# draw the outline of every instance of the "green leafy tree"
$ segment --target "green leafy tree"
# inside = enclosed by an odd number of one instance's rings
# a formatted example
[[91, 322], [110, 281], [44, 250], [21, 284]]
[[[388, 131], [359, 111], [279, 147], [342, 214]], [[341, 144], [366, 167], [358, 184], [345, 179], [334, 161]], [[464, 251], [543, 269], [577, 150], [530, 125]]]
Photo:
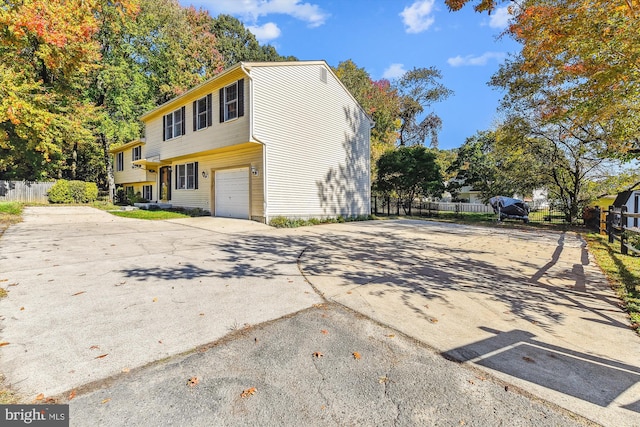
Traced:
[[[539, 107], [546, 123], [576, 123], [578, 132], [581, 124], [587, 123], [601, 127], [605, 131], [600, 139], [605, 142], [603, 149], [608, 157], [629, 157], [629, 151], [640, 148], [640, 38], [640, 1], [628, 0], [615, 2], [584, 0], [529, 0], [509, 6], [514, 18], [505, 33], [522, 44], [522, 51], [517, 60], [511, 64], [523, 74], [538, 76], [544, 79], [544, 91], [539, 91]], [[508, 2], [492, 0], [473, 1], [477, 11], [491, 11], [498, 5]], [[458, 10], [472, 0], [445, 0], [451, 10]], [[509, 87], [519, 91], [519, 80], [512, 80]]]
[[99, 57], [99, 49], [93, 38], [98, 28], [95, 16], [100, 6], [92, 1], [71, 0], [67, 2], [54, 2], [39, 0], [26, 0], [19, 2], [9, 2], [0, 8], [0, 123], [0, 178], [38, 180], [63, 176], [69, 168], [67, 161], [73, 148], [93, 140], [87, 124], [93, 113], [93, 107], [84, 98], [83, 91], [88, 85], [88, 73], [95, 68]]
[[408, 147], [404, 146], [384, 153], [377, 162], [377, 178], [374, 184], [375, 189], [382, 194], [389, 196], [395, 196], [400, 199], [406, 214], [411, 215], [411, 204], [418, 197], [441, 196], [443, 188], [442, 176], [436, 160], [436, 154], [432, 151], [423, 146], [416, 146]]
[[442, 125], [441, 119], [432, 111], [425, 112], [432, 104], [444, 100], [453, 93], [438, 81], [442, 77], [440, 71], [433, 67], [427, 68], [415, 68], [405, 73], [394, 85], [400, 95], [400, 116], [401, 122], [399, 132], [399, 145], [422, 145], [428, 140], [432, 147], [437, 148], [438, 144], [438, 133]]
[[448, 183], [447, 189], [455, 199], [459, 193], [462, 186], [469, 186], [476, 191], [480, 191], [482, 202], [487, 203], [490, 198], [496, 196], [511, 196], [515, 194], [529, 195], [543, 183], [539, 170], [539, 164], [530, 156], [518, 149], [511, 149], [519, 146], [507, 141], [505, 137], [506, 132], [502, 130], [503, 141], [498, 142], [498, 133], [494, 131], [478, 132], [475, 136], [468, 138], [465, 142], [457, 151], [457, 157], [449, 167], [448, 172], [455, 175]]
[[297, 58], [290, 56], [280, 56], [272, 45], [260, 45], [256, 38], [244, 25], [241, 21], [234, 17], [226, 14], [222, 14], [212, 19], [209, 30], [216, 36], [217, 40], [216, 48], [220, 53], [223, 59], [226, 68], [242, 61], [263, 61], [267, 62], [278, 61], [296, 61]]

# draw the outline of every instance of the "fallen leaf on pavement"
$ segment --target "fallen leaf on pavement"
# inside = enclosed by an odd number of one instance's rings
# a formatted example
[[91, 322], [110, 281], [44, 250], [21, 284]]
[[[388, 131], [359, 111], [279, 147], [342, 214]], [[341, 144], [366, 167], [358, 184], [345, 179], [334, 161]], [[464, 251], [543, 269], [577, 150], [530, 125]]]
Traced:
[[100, 403], [104, 404], [108, 403], [111, 399], [112, 398], [107, 398], [101, 401], [103, 402]]
[[196, 377], [192, 377], [187, 381], [187, 385], [190, 385], [188, 386], [193, 387], [199, 383], [199, 379]]
[[439, 320], [435, 318], [431, 318], [428, 320], [432, 323], [437, 323], [438, 321]]
[[245, 390], [241, 393], [241, 397], [244, 398], [248, 397], [256, 393], [257, 389], [255, 387], [251, 387], [251, 388]]
[[130, 371], [130, 369], [126, 367], [122, 369], [122, 372], [125, 373], [129, 373]]
[[389, 338], [393, 338], [396, 336], [394, 334], [390, 334], [386, 336]]
[[103, 355], [96, 356], [95, 359], [100, 359], [105, 357], [109, 354], [101, 354]]
[[76, 397], [76, 391], [74, 390], [72, 390], [69, 395], [68, 398], [68, 400], [71, 400]]
[[347, 291], [346, 294], [352, 294], [352, 291]]
[[99, 349], [99, 346], [95, 345], [93, 345], [88, 349], [92, 350]]
[[74, 296], [80, 295], [86, 293], [86, 291], [79, 291], [81, 292], [77, 292], [73, 294], [71, 295]]
[[25, 307], [21, 307], [20, 310], [20, 311], [24, 311], [25, 309]]
[[44, 399], [44, 395], [45, 394], [41, 393], [37, 395], [35, 399], [35, 400], [39, 401]]
[[358, 360], [361, 359], [361, 356], [359, 352], [353, 352], [352, 354], [354, 358], [354, 359]]
[[319, 352], [314, 352], [313, 355], [313, 357], [319, 358], [324, 356], [323, 353]]
[[529, 357], [525, 356], [521, 358], [523, 359], [523, 360], [529, 363], [535, 363], [535, 360]]
[[385, 376], [381, 376], [383, 377], [379, 377], [379, 383], [383, 384], [384, 383], [388, 382], [389, 380], [389, 378]]
[[4, 282], [8, 281], [8, 279], [0, 279], [0, 282]]
[[11, 344], [8, 342], [0, 342], [0, 347], [5, 346]]
[[157, 302], [158, 300], [158, 298], [156, 297], [155, 298], [154, 297], [152, 301], [154, 302]]
[[323, 329], [322, 331], [321, 329], [321, 333], [326, 335], [327, 333], [328, 335], [328, 331]]

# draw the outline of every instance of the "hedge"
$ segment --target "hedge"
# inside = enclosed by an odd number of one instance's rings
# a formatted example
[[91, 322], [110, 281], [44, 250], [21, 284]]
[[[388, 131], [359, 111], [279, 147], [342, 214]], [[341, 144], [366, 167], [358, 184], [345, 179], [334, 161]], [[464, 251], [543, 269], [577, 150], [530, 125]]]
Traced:
[[98, 195], [98, 189], [96, 184], [91, 182], [86, 182], [74, 180], [70, 181], [61, 179], [60, 178], [48, 192], [48, 198], [50, 203], [87, 203], [95, 201]]

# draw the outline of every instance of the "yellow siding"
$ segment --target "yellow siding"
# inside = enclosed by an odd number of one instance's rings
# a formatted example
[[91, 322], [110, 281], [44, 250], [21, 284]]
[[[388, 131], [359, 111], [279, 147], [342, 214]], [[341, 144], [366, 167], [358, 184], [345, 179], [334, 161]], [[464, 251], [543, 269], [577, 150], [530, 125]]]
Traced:
[[[139, 183], [152, 181], [155, 182], [157, 178], [157, 173], [152, 173], [140, 167], [133, 165], [132, 160], [132, 146], [130, 148], [123, 150], [124, 161], [123, 170], [121, 171], [117, 171], [117, 153], [113, 153], [113, 163], [115, 183], [118, 185], [126, 183]], [[145, 147], [143, 144], [142, 153], [142, 158], [145, 158]]]
[[[254, 167], [259, 172], [257, 176], [251, 175], [250, 182], [250, 210], [252, 219], [264, 221], [264, 211], [263, 207], [264, 201], [264, 182], [262, 146], [258, 144], [250, 144], [241, 149], [231, 150], [222, 150], [217, 153], [191, 157], [173, 163], [172, 168], [174, 172], [171, 205], [198, 208], [213, 212], [214, 181], [215, 171], [225, 169], [241, 167]], [[175, 177], [176, 165], [191, 162], [198, 162], [198, 190], [183, 190], [175, 189]], [[207, 178], [202, 177], [205, 171]]]
[[303, 65], [251, 67], [254, 95], [254, 136], [266, 145], [267, 189], [267, 216], [314, 217], [366, 215], [370, 213], [369, 145], [370, 122], [362, 110], [328, 69], [326, 83], [321, 80], [322, 63]]
[[[239, 71], [219, 80], [215, 80], [203, 86], [189, 95], [178, 99], [167, 107], [144, 118], [146, 127], [146, 157], [153, 157], [158, 156], [162, 161], [206, 152], [247, 142], [250, 140], [250, 94], [248, 88], [248, 77]], [[236, 119], [221, 123], [219, 121], [219, 89], [244, 77], [244, 116]], [[192, 103], [196, 100], [206, 96], [212, 93], [212, 125], [198, 131], [193, 131], [193, 116]], [[185, 135], [163, 141], [163, 116], [182, 107], [185, 106]]]

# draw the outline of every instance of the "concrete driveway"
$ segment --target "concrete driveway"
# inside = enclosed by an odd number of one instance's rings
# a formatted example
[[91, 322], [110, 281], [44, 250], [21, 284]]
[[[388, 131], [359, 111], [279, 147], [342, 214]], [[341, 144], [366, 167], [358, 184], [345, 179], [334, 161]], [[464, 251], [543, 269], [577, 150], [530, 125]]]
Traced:
[[[392, 329], [372, 333], [378, 326], [349, 314], [334, 313], [344, 331], [352, 321], [363, 325], [352, 329], [370, 337], [354, 336], [334, 342], [336, 352], [345, 352], [345, 340], [363, 348], [375, 342], [378, 350], [391, 360], [421, 360], [426, 349], [411, 343], [410, 336], [448, 358], [489, 373], [497, 381], [475, 396], [495, 412], [470, 408], [464, 385], [484, 382], [485, 378], [450, 362], [426, 371], [408, 371], [394, 381], [406, 390], [396, 397], [389, 418], [343, 418], [345, 402], [340, 397], [340, 381], [350, 382], [346, 366], [328, 383], [329, 374], [323, 373], [321, 382], [337, 392], [328, 425], [344, 422], [375, 424], [402, 418], [398, 401], [421, 402], [428, 398], [414, 392], [438, 385], [431, 393], [440, 394], [448, 409], [440, 413], [431, 406], [406, 421], [449, 419], [463, 413], [489, 412], [474, 425], [496, 424], [509, 419], [512, 425], [573, 424], [522, 396], [538, 397], [603, 425], [640, 425], [640, 339], [628, 328], [625, 316], [579, 238], [572, 234], [473, 227], [417, 221], [364, 222], [278, 230], [250, 222], [205, 218], [152, 222], [118, 218], [90, 208], [27, 208], [24, 222], [10, 228], [0, 240], [0, 284], [10, 295], [0, 301], [0, 341], [10, 343], [0, 348], [1, 369], [10, 384], [25, 396], [60, 395], [74, 389], [81, 395], [72, 401], [79, 414], [105, 414], [103, 395], [116, 391], [123, 405], [135, 398], [137, 410], [152, 414], [168, 404], [161, 375], [186, 375], [185, 366], [204, 365], [186, 354], [228, 335], [255, 340], [252, 359], [227, 351], [207, 359], [215, 371], [239, 365], [265, 385], [279, 384], [274, 372], [292, 372], [292, 366], [276, 366], [293, 346], [320, 348], [316, 330], [302, 328], [303, 324], [317, 325], [333, 316], [316, 311], [325, 300], [337, 302]], [[263, 341], [266, 334], [246, 337], [242, 332], [273, 319], [290, 329], [276, 333], [278, 344]], [[357, 388], [367, 398], [392, 395], [394, 388], [375, 380], [382, 390]], [[163, 397], [153, 405], [139, 395], [141, 385]], [[400, 348], [377, 339], [396, 335], [403, 340]], [[497, 391], [520, 390], [519, 398], [509, 401]], [[302, 388], [302, 373], [286, 386]], [[236, 417], [237, 401], [224, 410]], [[128, 408], [122, 419], [131, 420], [136, 409]], [[412, 358], [397, 356], [411, 347]], [[257, 411], [247, 420], [264, 421]], [[454, 387], [447, 383], [460, 368]], [[255, 363], [265, 369], [245, 369]], [[271, 401], [259, 407], [269, 412]], [[250, 344], [238, 342], [239, 349]]]
[[211, 232], [214, 221], [210, 218], [154, 222], [122, 218], [87, 207], [32, 207], [26, 209], [23, 222], [7, 230], [0, 243], [0, 270], [10, 297], [0, 300], [0, 311], [3, 315], [1, 341], [11, 343], [1, 348], [2, 371], [11, 385], [26, 396], [55, 395], [152, 362], [192, 350], [199, 345], [212, 342], [237, 329], [267, 321], [322, 302], [300, 275], [295, 259], [304, 247], [280, 247], [277, 252], [255, 237], [255, 231], [268, 232], [271, 227], [247, 221], [214, 220], [220, 227]]
[[620, 309], [619, 302], [587, 251], [586, 245], [575, 233], [556, 233], [528, 230], [486, 228], [407, 220], [387, 222], [367, 222], [308, 229], [321, 235], [316, 243], [309, 243], [300, 259], [301, 269], [309, 281], [327, 298], [392, 327], [432, 347], [448, 358], [479, 367], [524, 390], [604, 425], [640, 425], [640, 338], [630, 329], [626, 314]]

